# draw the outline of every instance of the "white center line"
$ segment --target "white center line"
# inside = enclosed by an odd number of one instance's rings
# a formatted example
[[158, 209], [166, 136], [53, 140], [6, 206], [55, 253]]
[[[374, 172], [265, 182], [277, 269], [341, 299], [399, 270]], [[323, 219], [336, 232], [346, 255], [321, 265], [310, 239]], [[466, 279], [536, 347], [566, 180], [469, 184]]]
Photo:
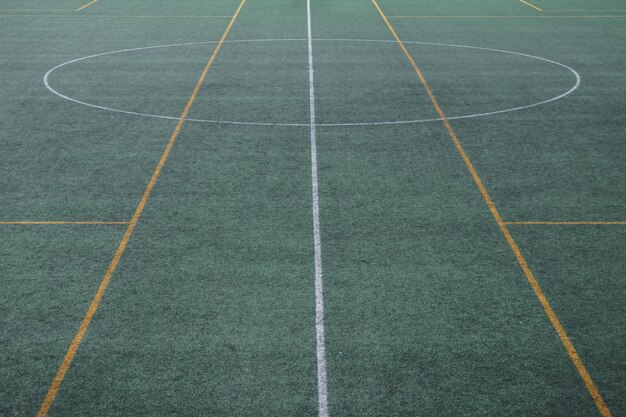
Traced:
[[320, 228], [319, 211], [318, 172], [316, 133], [315, 98], [312, 31], [310, 0], [307, 0], [308, 55], [309, 73], [309, 94], [310, 116], [311, 165], [312, 187], [312, 206], [315, 262], [315, 291], [316, 313], [316, 342], [318, 389], [318, 411], [319, 417], [329, 417], [328, 405], [327, 382], [324, 318], [323, 283]]

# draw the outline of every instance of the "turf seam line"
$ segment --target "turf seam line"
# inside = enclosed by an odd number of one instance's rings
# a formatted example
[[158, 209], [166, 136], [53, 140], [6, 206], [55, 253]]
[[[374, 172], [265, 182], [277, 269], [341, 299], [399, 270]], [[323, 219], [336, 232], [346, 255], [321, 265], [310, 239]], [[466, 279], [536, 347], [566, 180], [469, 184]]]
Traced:
[[324, 320], [323, 280], [319, 210], [319, 195], [316, 126], [315, 101], [315, 91], [313, 57], [311, 6], [310, 0], [307, 0], [307, 32], [309, 88], [310, 132], [311, 182], [312, 188], [312, 206], [314, 249], [315, 283], [316, 337], [317, 378], [318, 386], [318, 417], [329, 417], [328, 402], [327, 375]]
[[98, 1], [99, 0], [93, 0], [91, 1], [77, 9], [76, 10], [77, 12], [82, 10], [90, 6]]
[[160, 159], [153, 173], [121, 241], [110, 264], [74, 338], [71, 343], [62, 361], [40, 408], [37, 417], [45, 417], [57, 395], [61, 385], [92, 320], [105, 293], [111, 278], [117, 267], [130, 239], [141, 214], [171, 150], [181, 130], [187, 116], [196, 98], [202, 84], [229, 32], [246, 1], [241, 0], [240, 4], [211, 55], [187, 103]]
[[457, 150], [464, 162], [481, 193], [492, 215], [514, 254], [530, 285], [559, 337], [571, 360], [576, 368], [602, 416], [611, 417], [611, 413], [600, 393], [588, 372], [582, 360], [557, 316], [517, 244], [513, 238], [483, 183], [450, 124], [417, 64], [386, 17], [376, 0], [371, 0], [393, 36], [409, 61], [441, 119], [449, 134]]
[[532, 4], [531, 3], [524, 0], [520, 0], [520, 2], [540, 12], [542, 12], [544, 11], [540, 8]]

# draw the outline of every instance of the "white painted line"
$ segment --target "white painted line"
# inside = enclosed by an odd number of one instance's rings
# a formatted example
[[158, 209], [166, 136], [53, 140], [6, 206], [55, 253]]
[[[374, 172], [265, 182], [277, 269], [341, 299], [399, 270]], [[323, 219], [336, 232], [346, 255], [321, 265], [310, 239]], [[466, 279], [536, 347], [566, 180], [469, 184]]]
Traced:
[[[50, 86], [49, 81], [49, 76], [56, 70], [67, 65], [93, 58], [120, 53], [139, 51], [152, 49], [190, 45], [206, 44], [208, 42], [194, 42], [190, 43], [183, 43], [134, 48], [120, 50], [96, 54], [74, 59], [58, 65], [52, 68], [46, 72], [43, 78], [43, 82], [46, 88], [54, 94], [66, 100], [82, 105], [102, 110], [111, 111], [125, 114], [164, 119], [173, 120], [179, 120], [180, 117], [167, 116], [148, 114], [117, 109], [97, 105], [81, 101], [62, 94]], [[218, 42], [210, 42], [214, 44]]]
[[318, 417], [329, 417], [328, 402], [327, 377], [325, 339], [324, 316], [323, 281], [319, 211], [319, 197], [318, 174], [316, 128], [315, 101], [314, 69], [313, 62], [313, 48], [310, 0], [307, 0], [308, 57], [309, 73], [309, 99], [310, 121], [312, 199], [313, 230], [314, 240], [314, 260], [315, 268], [316, 340], [318, 391]]
[[[564, 64], [549, 59], [527, 54], [511, 51], [473, 46], [412, 41], [404, 41], [405, 44], [410, 44], [470, 49], [494, 52], [520, 56], [545, 62], [561, 67], [569, 71], [576, 78], [573, 86], [566, 91], [554, 97], [528, 105], [482, 113], [454, 116], [449, 116], [447, 120], [465, 119], [490, 116], [517, 111], [524, 110], [543, 105], [559, 100], [571, 94], [578, 89], [581, 83], [581, 76], [576, 70]], [[48, 80], [50, 75], [56, 70], [71, 64], [89, 59], [108, 55], [161, 48], [208, 44], [215, 44], [214, 40], [210, 42], [192, 42], [163, 45], [126, 49], [96, 54], [72, 60], [58, 65], [48, 71], [43, 78], [43, 82], [47, 89], [56, 95], [66, 100], [85, 106], [108, 111], [131, 115], [171, 120], [178, 120], [178, 117], [129, 111], [102, 106], [78, 100], [63, 94], [51, 87]], [[425, 119], [369, 122], [317, 123], [317, 127], [383, 126], [388, 125], [396, 125], [420, 123], [441, 121], [440, 117]], [[309, 126], [309, 123], [281, 123], [200, 119], [188, 118], [188, 122], [208, 123], [238, 125], [269, 126], [284, 126], [288, 127]], [[269, 42], [304, 42], [308, 39], [254, 39], [250, 40], [229, 40], [224, 43]], [[395, 40], [334, 39], [313, 39], [314, 42], [359, 42], [396, 43]]]

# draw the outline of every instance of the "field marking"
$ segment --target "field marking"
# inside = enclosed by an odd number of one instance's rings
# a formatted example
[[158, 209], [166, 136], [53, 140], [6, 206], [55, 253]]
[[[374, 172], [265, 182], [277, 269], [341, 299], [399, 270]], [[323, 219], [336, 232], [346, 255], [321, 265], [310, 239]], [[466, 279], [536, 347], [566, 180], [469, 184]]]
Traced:
[[309, 87], [310, 139], [311, 171], [313, 228], [314, 242], [314, 257], [315, 275], [316, 347], [318, 394], [318, 417], [329, 417], [328, 402], [327, 373], [324, 319], [323, 276], [322, 266], [321, 241], [319, 209], [319, 195], [316, 126], [315, 97], [315, 87], [313, 57], [312, 25], [310, 0], [307, 0], [307, 32]]
[[92, 1], [84, 5], [77, 9], [76, 10], [77, 12], [82, 10], [97, 2], [99, 0], [92, 0]]
[[[562, 99], [577, 90], [581, 83], [581, 78], [577, 71], [567, 65], [545, 58], [517, 52], [495, 49], [463, 45], [423, 42], [404, 41], [405, 44], [427, 45], [479, 50], [514, 55], [538, 60], [558, 66], [568, 70], [575, 77], [575, 82], [569, 90], [549, 99], [523, 106], [489, 112], [449, 117], [447, 119], [452, 120], [491, 116], [511, 112], [523, 110], [547, 104]], [[129, 111], [102, 106], [78, 100], [63, 94], [51, 87], [49, 81], [50, 75], [58, 69], [74, 63], [98, 57], [115, 54], [162, 48], [195, 45], [216, 43], [213, 41], [208, 42], [191, 42], [135, 48], [106, 52], [74, 59], [58, 65], [47, 71], [43, 78], [43, 83], [49, 91], [63, 99], [88, 107], [130, 115], [163, 119], [172, 120], [177, 120], [177, 117]], [[441, 121], [441, 118], [392, 121], [344, 123], [317, 123], [317, 127], [368, 126], [377, 126], [422, 123]], [[238, 125], [269, 126], [290, 126], [294, 127], [309, 126], [309, 123], [279, 123], [212, 120], [188, 118], [187, 121], [193, 122]], [[314, 42], [367, 42], [396, 43], [392, 40], [335, 39], [313, 39]], [[225, 42], [241, 43], [250, 42], [281, 42], [306, 41], [306, 39], [255, 39], [251, 40], [234, 40]]]
[[532, 4], [531, 3], [524, 0], [518, 0], [522, 3], [538, 11], [542, 12], [544, 11], [540, 8]]
[[626, 225], [626, 222], [612, 221], [607, 222], [593, 221], [576, 221], [570, 222], [548, 221], [518, 221], [516, 222], [503, 222], [507, 225]]
[[45, 417], [57, 395], [61, 385], [92, 320], [105, 293], [111, 278], [117, 267], [132, 235], [137, 223], [155, 185], [163, 167], [188, 115], [206, 76], [243, 6], [247, 0], [241, 0], [240, 4], [215, 48], [208, 61], [184, 109], [161, 157], [153, 173], [121, 241], [109, 266], [78, 330], [67, 351], [38, 412], [37, 417]]
[[513, 238], [483, 183], [450, 124], [417, 64], [375, 0], [371, 0], [393, 36], [409, 61], [422, 84], [448, 132], [453, 142], [481, 193], [493, 217], [509, 245], [535, 294], [558, 335], [569, 356], [579, 373], [602, 416], [611, 417], [611, 413], [609, 409], [588, 372], [583, 362], [557, 316], [517, 244]]
[[626, 15], [597, 15], [591, 16], [577, 15], [543, 15], [521, 16], [517, 16], [513, 15], [509, 16], [457, 16], [436, 15], [432, 16], [388, 16], [389, 19], [544, 19], [567, 18], [583, 19], [586, 18], [626, 18]]
[[[565, 18], [580, 19], [613, 18], [615, 19], [626, 18], [626, 15], [543, 15], [521, 16], [510, 15], [510, 16], [467, 16], [434, 15], [426, 16], [388, 16], [389, 19], [546, 19]], [[210, 15], [152, 15], [129, 15], [81, 14], [0, 14], [0, 17], [47, 17], [88, 18], [161, 18], [171, 19], [174, 18], [221, 19], [233, 18], [232, 16]], [[621, 10], [618, 12], [626, 12], [626, 10]], [[596, 12], [602, 12], [601, 9]]]
[[127, 225], [131, 222], [111, 221], [0, 221], [0, 225]]

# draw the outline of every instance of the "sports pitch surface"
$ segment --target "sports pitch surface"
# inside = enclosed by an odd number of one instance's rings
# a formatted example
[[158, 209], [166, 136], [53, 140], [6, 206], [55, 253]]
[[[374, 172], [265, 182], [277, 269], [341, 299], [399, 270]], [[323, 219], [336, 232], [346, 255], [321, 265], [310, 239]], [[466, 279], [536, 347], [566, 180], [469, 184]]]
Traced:
[[462, 0], [241, 0], [131, 1], [3, 0], [0, 6], [0, 289], [0, 416], [626, 416], [626, 52], [626, 6], [622, 0]]

